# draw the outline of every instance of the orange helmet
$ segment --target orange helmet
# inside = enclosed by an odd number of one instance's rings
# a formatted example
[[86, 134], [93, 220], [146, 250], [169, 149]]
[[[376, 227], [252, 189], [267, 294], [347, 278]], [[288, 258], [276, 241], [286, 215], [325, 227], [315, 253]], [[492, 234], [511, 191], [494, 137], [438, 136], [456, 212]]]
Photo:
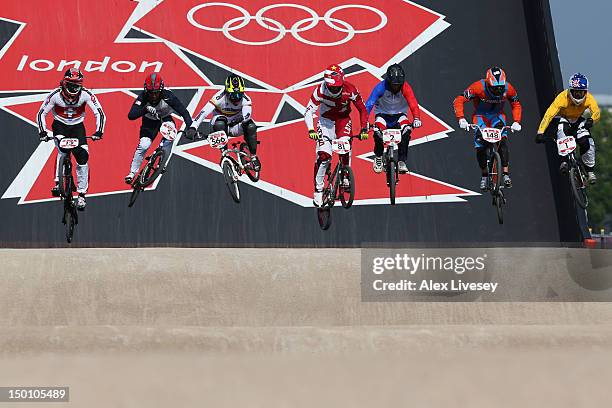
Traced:
[[501, 68], [497, 67], [492, 67], [487, 71], [485, 80], [486, 86], [489, 92], [495, 96], [498, 97], [502, 96], [506, 91], [507, 84], [505, 72]]

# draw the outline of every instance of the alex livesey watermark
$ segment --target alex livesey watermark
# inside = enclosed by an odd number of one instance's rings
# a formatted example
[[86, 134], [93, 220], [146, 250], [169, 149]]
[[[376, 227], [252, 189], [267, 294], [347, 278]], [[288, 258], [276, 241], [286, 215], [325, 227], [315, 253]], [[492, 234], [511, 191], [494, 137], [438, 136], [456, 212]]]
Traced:
[[361, 269], [362, 282], [361, 289], [363, 301], [612, 301], [612, 251], [569, 248], [466, 248], [398, 249], [363, 248], [362, 252]]
[[[378, 276], [390, 271], [402, 271], [412, 276], [424, 271], [444, 271], [453, 273], [459, 276], [472, 271], [485, 271], [487, 254], [478, 257], [466, 256], [427, 256], [423, 253], [418, 256], [413, 256], [406, 253], [397, 253], [392, 257], [375, 257], [372, 261], [372, 272]], [[402, 279], [394, 281], [387, 281], [381, 276], [380, 279], [375, 279], [373, 283], [373, 289], [377, 291], [403, 291], [426, 292], [443, 292], [488, 291], [494, 292], [498, 286], [498, 282], [467, 282], [460, 279], [451, 279], [444, 281], [440, 281], [432, 279]]]

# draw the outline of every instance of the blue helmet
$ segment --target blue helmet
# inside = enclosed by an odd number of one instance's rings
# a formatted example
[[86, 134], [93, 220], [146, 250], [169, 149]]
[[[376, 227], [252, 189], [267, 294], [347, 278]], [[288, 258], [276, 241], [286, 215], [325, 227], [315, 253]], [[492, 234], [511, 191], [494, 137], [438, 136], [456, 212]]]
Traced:
[[585, 101], [587, 93], [589, 86], [588, 78], [581, 73], [577, 73], [572, 75], [569, 81], [569, 89], [568, 91], [570, 98], [575, 105], [581, 105]]

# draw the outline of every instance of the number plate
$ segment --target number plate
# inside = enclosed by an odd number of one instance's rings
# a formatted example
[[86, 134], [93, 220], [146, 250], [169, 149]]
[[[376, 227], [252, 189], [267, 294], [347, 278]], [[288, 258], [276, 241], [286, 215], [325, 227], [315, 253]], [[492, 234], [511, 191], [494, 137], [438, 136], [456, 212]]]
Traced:
[[160, 132], [164, 138], [170, 141], [173, 141], [176, 137], [177, 135], [177, 131], [175, 126], [173, 122], [164, 122], [161, 126], [160, 128]]
[[59, 142], [59, 147], [63, 149], [71, 149], [75, 148], [79, 146], [79, 140], [76, 138], [62, 138]]
[[228, 137], [224, 131], [219, 131], [211, 133], [208, 136], [208, 140], [211, 147], [220, 149], [226, 146], [228, 142]]
[[350, 152], [351, 151], [351, 147], [350, 138], [348, 137], [342, 137], [340, 138], [332, 141], [332, 151], [338, 154], [346, 154]]
[[557, 144], [559, 155], [563, 156], [567, 156], [568, 155], [575, 150], [577, 146], [575, 138], [572, 136], [567, 136], [569, 137], [562, 138], [557, 140]]
[[388, 129], [383, 131], [383, 142], [385, 146], [393, 146], [398, 145], [401, 141], [401, 131], [398, 129]]
[[483, 140], [490, 143], [497, 143], [501, 141], [502, 137], [502, 132], [500, 129], [492, 128], [485, 128], [481, 130]]

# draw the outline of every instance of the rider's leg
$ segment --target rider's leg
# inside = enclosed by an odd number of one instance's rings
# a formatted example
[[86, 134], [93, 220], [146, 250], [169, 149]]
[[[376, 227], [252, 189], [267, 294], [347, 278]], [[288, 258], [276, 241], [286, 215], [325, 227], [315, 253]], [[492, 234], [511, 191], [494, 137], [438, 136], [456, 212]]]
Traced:
[[587, 171], [588, 172], [594, 172], [595, 164], [595, 154], [596, 150], [594, 141], [589, 130], [583, 127], [587, 119], [580, 118], [577, 124], [577, 144], [579, 145], [581, 157]]
[[383, 169], [383, 164], [382, 157], [384, 153], [384, 146], [382, 138], [382, 132], [387, 128], [385, 119], [380, 116], [376, 116], [374, 125], [375, 129], [374, 132], [374, 152], [375, 156], [373, 164], [373, 170], [377, 173], [381, 173]]
[[316, 160], [314, 168], [314, 202], [315, 206], [322, 206], [322, 193], [324, 186], [324, 177], [331, 162], [332, 152], [332, 147], [329, 139], [333, 139], [335, 136], [335, 122], [325, 118], [320, 118], [319, 120], [318, 129], [321, 139], [317, 141], [316, 150]]
[[[346, 117], [344, 118], [340, 118], [335, 121], [335, 138], [347, 137], [351, 137], [352, 127], [352, 123], [350, 117]], [[351, 162], [351, 154], [345, 154], [340, 156], [340, 159], [345, 166], [350, 166]]]
[[133, 159], [130, 168], [130, 175], [132, 176], [137, 173], [141, 166], [147, 151], [159, 131], [162, 122], [158, 120], [152, 120], [146, 117], [143, 117], [140, 132], [140, 138], [139, 143], [135, 151]]
[[241, 127], [245, 142], [246, 142], [250, 152], [253, 155], [255, 155], [257, 150], [257, 127], [255, 123], [251, 118], [247, 121], [242, 123], [240, 126]]
[[86, 145], [82, 145], [77, 148], [73, 149], [73, 154], [77, 163], [76, 169], [77, 181], [77, 192], [83, 195], [87, 193], [89, 180], [89, 174], [88, 157], [89, 159], [88, 146]]
[[406, 163], [407, 163], [408, 150], [411, 137], [411, 133], [410, 122], [406, 116], [402, 115], [398, 120], [398, 124], [402, 133], [402, 138], [398, 148], [398, 168], [401, 173], [406, 173], [408, 170]]
[[[564, 118], [560, 118], [558, 123], [557, 130], [557, 140], [561, 139], [573, 134], [572, 125], [568, 120]], [[563, 173], [567, 172], [568, 165], [565, 157], [563, 157], [560, 167], [560, 171]]]

